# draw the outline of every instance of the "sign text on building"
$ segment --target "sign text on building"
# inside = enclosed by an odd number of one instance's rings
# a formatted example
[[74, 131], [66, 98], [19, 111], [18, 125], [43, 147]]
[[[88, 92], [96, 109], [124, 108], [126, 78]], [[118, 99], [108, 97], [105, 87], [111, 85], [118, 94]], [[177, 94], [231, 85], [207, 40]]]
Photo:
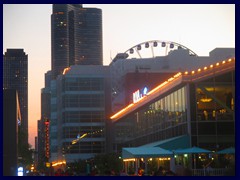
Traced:
[[142, 97], [146, 95], [148, 91], [147, 87], [142, 88], [144, 89], [139, 90], [139, 89], [133, 93], [133, 103], [135, 103], [139, 101]]

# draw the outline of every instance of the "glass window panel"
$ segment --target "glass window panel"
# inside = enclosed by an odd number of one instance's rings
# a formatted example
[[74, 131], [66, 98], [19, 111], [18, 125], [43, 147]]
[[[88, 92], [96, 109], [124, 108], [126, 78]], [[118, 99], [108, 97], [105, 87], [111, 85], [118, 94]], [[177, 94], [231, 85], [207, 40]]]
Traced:
[[170, 104], [171, 104], [170, 100], [170, 96], [169, 94], [166, 98], [167, 102], [167, 111], [170, 111], [171, 109]]
[[175, 108], [175, 112], [179, 112], [179, 103], [178, 94], [179, 90], [175, 92], [174, 93], [174, 102]]
[[182, 89], [182, 108], [185, 113], [186, 107], [186, 97], [187, 99], [186, 92], [186, 88], [185, 85]]
[[170, 96], [170, 110], [172, 113], [176, 110], [174, 108], [175, 104], [174, 93], [171, 93]]
[[178, 101], [177, 99], [178, 111], [181, 112], [182, 112], [182, 93], [181, 95], [182, 91], [181, 93], [182, 89], [182, 88], [177, 91]]

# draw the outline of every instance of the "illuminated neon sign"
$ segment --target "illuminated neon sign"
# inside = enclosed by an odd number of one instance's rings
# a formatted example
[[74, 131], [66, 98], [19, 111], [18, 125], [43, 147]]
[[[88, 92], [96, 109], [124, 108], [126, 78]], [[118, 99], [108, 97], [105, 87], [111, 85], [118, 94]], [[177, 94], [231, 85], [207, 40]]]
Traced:
[[133, 93], [133, 103], [136, 103], [137, 102], [143, 97], [147, 94], [148, 90], [148, 88], [146, 87], [142, 88], [144, 89], [139, 90], [139, 89]]

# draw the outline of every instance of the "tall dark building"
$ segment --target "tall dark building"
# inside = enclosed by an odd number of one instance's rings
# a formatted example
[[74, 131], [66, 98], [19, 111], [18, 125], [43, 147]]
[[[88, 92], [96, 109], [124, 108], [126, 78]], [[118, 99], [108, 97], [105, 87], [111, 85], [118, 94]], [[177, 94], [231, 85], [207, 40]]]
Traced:
[[51, 71], [47, 71], [49, 72], [45, 73], [45, 87], [41, 89], [41, 118], [44, 119], [50, 119], [50, 100], [51, 96], [50, 85]]
[[22, 119], [20, 127], [20, 131], [24, 132], [24, 139], [20, 139], [25, 143], [28, 143], [28, 56], [24, 51], [23, 49], [7, 49], [7, 51], [3, 57], [3, 89], [13, 89], [17, 90], [19, 99], [21, 114]]
[[45, 156], [45, 149], [44, 151], [45, 145], [45, 141], [44, 124], [44, 120], [42, 119], [40, 120], [38, 120], [37, 123], [38, 132], [37, 137], [38, 137], [37, 144], [37, 152], [38, 156], [37, 161], [37, 169], [41, 171], [42, 170], [45, 168], [46, 159]]
[[20, 108], [19, 107], [18, 94], [16, 90], [14, 89], [6, 89], [4, 90], [3, 91], [3, 175], [6, 176], [16, 176], [17, 174], [18, 150], [18, 124], [21, 120]]
[[83, 8], [81, 4], [53, 4], [53, 12], [51, 17], [52, 49], [52, 78], [55, 79], [57, 75], [62, 74], [64, 68], [68, 67], [75, 64], [82, 65], [103, 65], [102, 40], [102, 13], [101, 9], [93, 8]]

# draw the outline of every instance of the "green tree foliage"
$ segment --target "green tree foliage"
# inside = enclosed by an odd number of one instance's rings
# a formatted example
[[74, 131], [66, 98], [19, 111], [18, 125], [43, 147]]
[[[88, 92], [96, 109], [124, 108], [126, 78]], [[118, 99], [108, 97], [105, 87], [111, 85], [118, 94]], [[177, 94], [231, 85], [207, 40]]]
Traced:
[[87, 164], [85, 160], [79, 160], [72, 163], [69, 163], [68, 165], [69, 169], [68, 172], [69, 170], [72, 174], [74, 172], [78, 174], [81, 173], [86, 173], [86, 168]]
[[32, 163], [33, 165], [32, 153], [33, 155], [34, 149], [32, 149], [30, 144], [24, 142], [24, 140], [26, 137], [26, 133], [21, 131], [19, 131], [18, 134], [18, 157], [20, 157], [19, 160], [19, 165], [20, 165], [26, 168], [27, 167], [29, 167]]
[[111, 154], [106, 154], [96, 155], [94, 158], [94, 163], [98, 170], [100, 174], [106, 174], [112, 171], [113, 170], [118, 175], [122, 168], [122, 161], [117, 154], [113, 153], [109, 153]]

